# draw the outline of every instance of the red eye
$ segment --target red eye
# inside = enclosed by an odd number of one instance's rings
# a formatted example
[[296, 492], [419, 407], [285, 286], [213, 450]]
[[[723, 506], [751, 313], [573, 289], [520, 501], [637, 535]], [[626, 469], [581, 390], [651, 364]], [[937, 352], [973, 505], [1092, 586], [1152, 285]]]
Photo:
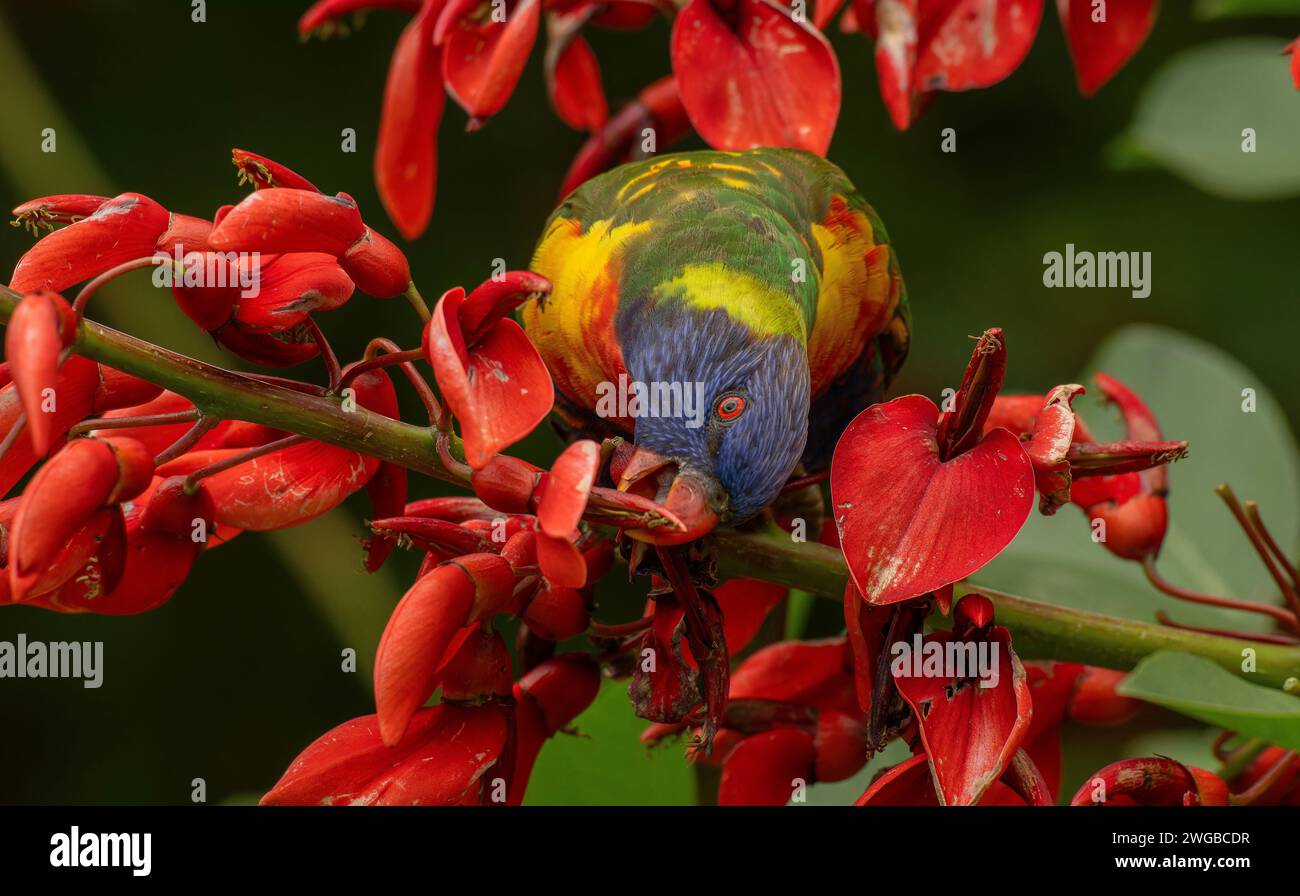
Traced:
[[743, 397], [734, 394], [725, 396], [719, 400], [715, 408], [715, 412], [718, 418], [724, 421], [733, 421], [743, 414], [746, 404]]

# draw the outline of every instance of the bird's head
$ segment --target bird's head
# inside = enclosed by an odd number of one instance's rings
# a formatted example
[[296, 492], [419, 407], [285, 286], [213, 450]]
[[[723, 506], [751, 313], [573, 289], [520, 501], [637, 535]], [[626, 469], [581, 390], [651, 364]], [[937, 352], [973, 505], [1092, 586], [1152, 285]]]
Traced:
[[619, 488], [659, 501], [683, 522], [687, 530], [666, 535], [653, 529], [632, 531], [631, 536], [659, 544], [683, 543], [701, 537], [720, 524], [742, 522], [772, 503], [799, 461], [806, 443], [809, 406], [809, 371], [805, 343], [794, 335], [758, 333], [720, 308], [700, 309], [681, 302], [668, 307], [658, 306], [652, 318], [624, 319], [623, 350], [631, 386], [643, 401], [635, 413], [635, 449], [620, 475]]

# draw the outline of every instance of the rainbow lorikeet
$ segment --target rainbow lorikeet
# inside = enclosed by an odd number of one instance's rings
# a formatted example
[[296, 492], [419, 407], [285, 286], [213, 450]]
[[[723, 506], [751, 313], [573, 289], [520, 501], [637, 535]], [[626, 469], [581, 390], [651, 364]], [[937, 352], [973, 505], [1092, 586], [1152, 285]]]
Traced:
[[632, 533], [659, 543], [690, 541], [721, 523], [741, 523], [770, 504], [800, 464], [813, 471], [827, 467], [836, 440], [852, 417], [878, 398], [905, 358], [910, 338], [906, 290], [883, 224], [838, 166], [806, 151], [764, 148], [741, 152], [691, 151], [623, 165], [582, 185], [551, 215], [531, 265], [554, 285], [548, 302], [523, 307], [520, 318], [557, 384], [557, 414], [566, 429], [589, 436], [631, 435], [636, 448], [618, 484], [657, 499], [686, 524], [686, 532], [658, 538], [651, 532]]

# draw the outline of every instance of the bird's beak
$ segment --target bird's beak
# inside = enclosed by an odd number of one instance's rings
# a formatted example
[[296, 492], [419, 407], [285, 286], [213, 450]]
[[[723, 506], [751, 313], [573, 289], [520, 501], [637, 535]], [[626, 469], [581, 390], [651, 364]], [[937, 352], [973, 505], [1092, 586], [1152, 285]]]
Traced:
[[689, 542], [704, 536], [719, 524], [719, 516], [709, 507], [706, 484], [697, 476], [679, 471], [675, 463], [647, 449], [638, 447], [634, 450], [620, 474], [618, 489], [651, 499], [662, 505], [686, 526], [684, 530], [666, 531], [662, 528], [648, 528], [628, 530], [627, 534], [635, 539], [659, 545], [674, 545]]

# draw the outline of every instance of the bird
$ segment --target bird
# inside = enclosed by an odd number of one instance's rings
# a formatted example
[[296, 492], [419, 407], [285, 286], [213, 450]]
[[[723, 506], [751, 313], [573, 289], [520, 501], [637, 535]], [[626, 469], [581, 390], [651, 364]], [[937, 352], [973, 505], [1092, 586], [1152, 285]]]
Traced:
[[623, 436], [633, 447], [617, 486], [660, 502], [682, 522], [681, 528], [632, 531], [630, 536], [664, 546], [692, 541], [720, 526], [743, 524], [772, 504], [793, 474], [827, 469], [836, 440], [857, 413], [880, 399], [907, 356], [911, 330], [909, 303], [897, 258], [882, 221], [838, 166], [812, 153], [796, 149], [762, 148], [743, 151], [694, 151], [663, 155], [625, 164], [585, 182], [568, 195], [546, 221], [530, 267], [553, 284], [547, 302], [525, 304], [518, 317], [555, 381], [557, 425], [571, 438]]

